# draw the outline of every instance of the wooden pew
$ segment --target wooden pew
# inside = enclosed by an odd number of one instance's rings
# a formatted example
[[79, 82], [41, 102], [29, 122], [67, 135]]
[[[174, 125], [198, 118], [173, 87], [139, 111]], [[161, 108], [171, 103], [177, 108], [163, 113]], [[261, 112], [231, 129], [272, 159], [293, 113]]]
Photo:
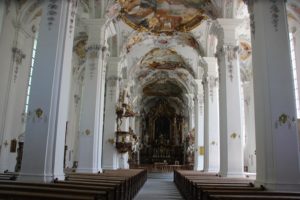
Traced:
[[226, 178], [220, 177], [215, 174], [211, 173], [208, 174], [200, 172], [195, 172], [189, 173], [184, 171], [182, 172], [179, 170], [174, 172], [174, 176], [178, 180], [174, 180], [182, 195], [187, 199], [201, 199], [202, 195], [202, 187], [206, 186], [225, 187], [232, 187], [234, 186], [246, 188], [251, 188], [252, 185], [249, 179], [243, 178]]
[[97, 186], [99, 187], [93, 186], [80, 185], [70, 184], [50, 183], [38, 183], [22, 182], [2, 181], [0, 181], [0, 191], [2, 187], [3, 188], [6, 188], [8, 184], [9, 185], [15, 188], [20, 188], [18, 187], [27, 188], [49, 188], [68, 189], [83, 190], [96, 191], [97, 194], [99, 190], [100, 191], [102, 196], [106, 196], [105, 198], [110, 200], [114, 200], [115, 198], [115, 188], [111, 186]]
[[17, 176], [17, 174], [13, 173], [0, 173], [0, 180], [16, 180]]
[[123, 197], [119, 199], [121, 199], [128, 200], [126, 199], [131, 199], [134, 197], [145, 182], [147, 178], [147, 171], [144, 169], [133, 169], [129, 170], [121, 170], [107, 171], [104, 173], [93, 174], [89, 173], [68, 173], [67, 176], [66, 181], [79, 182], [85, 182], [85, 184], [104, 182], [119, 184], [121, 189], [121, 194], [117, 196]]
[[92, 196], [82, 195], [75, 195], [77, 196], [66, 194], [56, 194], [49, 192], [42, 192], [44, 193], [28, 191], [27, 192], [19, 191], [10, 191], [0, 190], [0, 198], [1, 200], [5, 199], [14, 200], [42, 200], [40, 199], [47, 200], [92, 200], [96, 199]]
[[175, 182], [177, 186], [186, 199], [217, 200], [226, 200], [233, 199], [231, 200], [254, 199], [268, 200], [287, 199], [300, 199], [300, 192], [280, 192], [266, 191], [264, 187], [254, 187], [254, 184], [252, 183], [253, 179], [249, 179], [245, 178], [244, 179], [228, 178], [220, 177], [216, 176], [206, 175], [202, 173], [189, 173], [177, 171], [173, 173], [176, 178]]
[[124, 182], [120, 181], [101, 180], [97, 180], [81, 179], [73, 179], [75, 180], [57, 181], [56, 182], [56, 183], [69, 185], [67, 184], [76, 185], [80, 185], [84, 186], [84, 185], [88, 186], [101, 187], [111, 186], [111, 187], [115, 188], [115, 193], [116, 199], [122, 199], [120, 200], [126, 199], [127, 194], [126, 193], [126, 188], [124, 184]]
[[[46, 184], [39, 183], [19, 182], [6, 180], [0, 181], [0, 198], [7, 199], [36, 199], [79, 199], [84, 200], [88, 199], [111, 200], [127, 200], [132, 199], [137, 192], [143, 185], [147, 178], [147, 174], [146, 170], [134, 170], [126, 171], [122, 170], [114, 172], [110, 172], [105, 174], [73, 174], [68, 178], [73, 180], [60, 181], [56, 180], [55, 183], [44, 183]], [[76, 198], [73, 198], [75, 194]]]
[[259, 195], [255, 195], [251, 196], [247, 195], [211, 195], [210, 198], [212, 200], [245, 200], [249, 199], [254, 200], [284, 200], [295, 199], [299, 200], [300, 198], [299, 196], [285, 196], [271, 195], [267, 196]]
[[107, 192], [98, 190], [77, 189], [69, 188], [53, 187], [45, 186], [41, 184], [37, 186], [33, 185], [24, 185], [6, 184], [8, 185], [1, 184], [0, 187], [0, 191], [10, 191], [13, 193], [17, 191], [20, 192], [27, 192], [48, 194], [57, 194], [61, 195], [78, 196], [82, 195], [85, 196], [90, 197], [96, 200], [113, 200], [115, 199], [109, 197]]
[[88, 176], [78, 176], [74, 178], [72, 177], [68, 177], [66, 180], [66, 182], [72, 181], [81, 182], [85, 184], [92, 183], [96, 183], [94, 184], [101, 183], [111, 183], [115, 185], [115, 187], [119, 187], [120, 188], [119, 192], [120, 191], [120, 199], [125, 199], [123, 200], [130, 199], [130, 195], [128, 191], [130, 190], [130, 184], [128, 180], [122, 177], [105, 177], [98, 175], [93, 175], [95, 176], [90, 175]]

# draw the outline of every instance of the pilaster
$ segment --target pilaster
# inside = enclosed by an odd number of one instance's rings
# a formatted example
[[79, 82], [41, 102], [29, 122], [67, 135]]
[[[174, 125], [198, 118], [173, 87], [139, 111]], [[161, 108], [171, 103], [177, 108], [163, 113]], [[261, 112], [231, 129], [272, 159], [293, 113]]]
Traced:
[[222, 150], [220, 156], [220, 172], [221, 176], [230, 177], [242, 177], [244, 169], [243, 162], [243, 151], [242, 140], [243, 136], [242, 129], [241, 97], [240, 74], [239, 59], [237, 55], [238, 47], [237, 26], [241, 23], [241, 20], [235, 19], [218, 19], [218, 22], [223, 29], [224, 33], [224, 44], [221, 52], [218, 52], [219, 63], [220, 95], [220, 149]]
[[[65, 131], [67, 119], [71, 73], [71, 62], [73, 42], [73, 32], [71, 26], [75, 19], [72, 13], [75, 12], [72, 2], [66, 1], [45, 1], [43, 7], [44, 12], [41, 19], [37, 49], [36, 61], [34, 65], [34, 72], [32, 78], [32, 82], [29, 106], [29, 110], [25, 136], [23, 158], [19, 180], [25, 181], [50, 182], [56, 179], [64, 179], [63, 165], [64, 157], [64, 151]], [[50, 19], [49, 13], [52, 15]]]
[[117, 169], [119, 160], [117, 151], [114, 144], [116, 135], [117, 126], [116, 122], [117, 116], [115, 112], [116, 106], [118, 101], [119, 93], [119, 88], [120, 70], [119, 66], [120, 58], [115, 57], [113, 58], [109, 58], [108, 63], [107, 71], [106, 88], [105, 113], [104, 125], [103, 148], [103, 169]]
[[285, 0], [278, 0], [276, 1], [249, 1], [249, 11], [253, 17], [251, 20], [252, 45], [253, 51], [253, 65], [255, 112], [256, 145], [257, 167], [257, 174], [256, 185], [264, 185], [267, 189], [284, 191], [289, 190], [300, 191], [299, 152], [299, 144], [296, 118], [297, 118], [290, 52], [289, 37]]
[[250, 173], [256, 173], [256, 154], [255, 133], [255, 125], [254, 100], [253, 81], [253, 77], [249, 77], [249, 80], [243, 83], [244, 104], [245, 128], [245, 141], [244, 156], [245, 166], [247, 166], [249, 174]]
[[78, 168], [77, 169], [78, 172], [92, 172], [90, 173], [101, 171], [101, 157], [102, 135], [102, 131], [98, 131], [102, 125], [102, 123], [99, 119], [102, 88], [102, 75], [104, 66], [103, 65], [103, 56], [105, 48], [101, 43], [101, 34], [102, 28], [105, 22], [105, 19], [91, 19], [85, 21], [88, 29], [88, 38], [86, 50], [87, 52], [87, 57], [85, 74], [83, 86], [83, 93], [82, 98], [80, 122], [79, 129], [80, 133], [79, 138]]
[[205, 72], [203, 76], [204, 98], [205, 111], [204, 120], [204, 147], [205, 151], [204, 164], [204, 171], [209, 172], [219, 172], [220, 166], [220, 146], [219, 113], [219, 88], [218, 71], [218, 67], [217, 58], [213, 57], [204, 57], [204, 60], [207, 64], [205, 68]]
[[197, 88], [197, 92], [194, 99], [195, 115], [195, 149], [196, 147], [194, 158], [194, 170], [198, 171], [203, 170], [204, 166], [204, 114], [203, 89], [202, 85], [201, 80], [195, 80], [197, 85], [196, 90]]

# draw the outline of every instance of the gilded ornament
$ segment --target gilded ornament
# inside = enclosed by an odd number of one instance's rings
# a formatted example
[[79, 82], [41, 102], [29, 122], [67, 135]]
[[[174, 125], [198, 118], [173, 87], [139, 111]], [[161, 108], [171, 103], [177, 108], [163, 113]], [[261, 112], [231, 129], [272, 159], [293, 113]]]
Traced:
[[87, 130], [86, 128], [85, 133], [87, 136], [91, 134], [91, 132], [88, 128]]
[[294, 123], [295, 123], [295, 119], [293, 116], [292, 118], [288, 115], [284, 113], [282, 113], [278, 118], [278, 119], [275, 123], [275, 128], [278, 128], [278, 124], [280, 126], [286, 125], [284, 124], [287, 124], [289, 129], [291, 128], [293, 122]]
[[237, 133], [233, 133], [229, 136], [233, 139], [235, 139], [237, 137]]
[[43, 110], [41, 108], [37, 108], [35, 111], [36, 116], [38, 119], [42, 118], [43, 114]]

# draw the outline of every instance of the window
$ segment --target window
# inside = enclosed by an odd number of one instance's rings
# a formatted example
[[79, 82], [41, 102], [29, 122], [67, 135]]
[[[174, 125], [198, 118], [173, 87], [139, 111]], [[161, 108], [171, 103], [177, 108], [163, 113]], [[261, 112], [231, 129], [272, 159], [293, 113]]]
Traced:
[[25, 114], [29, 113], [28, 112], [28, 108], [30, 95], [32, 80], [32, 78], [34, 67], [34, 65], [36, 53], [37, 41], [37, 37], [35, 37], [33, 47], [31, 60], [31, 64], [29, 72], [28, 84], [26, 96], [25, 109]]
[[298, 85], [297, 77], [296, 62], [295, 53], [294, 44], [294, 40], [293, 35], [294, 34], [290, 33], [290, 44], [291, 54], [292, 66], [293, 74], [294, 84], [295, 94], [296, 104], [297, 114], [297, 118], [300, 118], [300, 113], [299, 102]]

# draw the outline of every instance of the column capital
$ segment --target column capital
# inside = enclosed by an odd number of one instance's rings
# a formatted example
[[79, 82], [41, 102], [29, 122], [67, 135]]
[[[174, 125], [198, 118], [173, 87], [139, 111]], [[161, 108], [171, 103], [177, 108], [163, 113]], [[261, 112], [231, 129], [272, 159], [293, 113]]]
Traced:
[[88, 34], [88, 44], [93, 44], [95, 43], [100, 44], [101, 42], [101, 33], [102, 29], [106, 22], [106, 20], [101, 18], [99, 19], [87, 19], [83, 20], [83, 23], [86, 25]]
[[121, 60], [121, 58], [117, 57], [108, 57], [108, 59], [107, 60], [109, 65], [115, 65], [113, 64], [118, 65]]
[[99, 18], [97, 19], [83, 19], [83, 23], [86, 25], [87, 25], [88, 28], [93, 27], [102, 27], [104, 24], [105, 26], [105, 24], [107, 20], [104, 18]]
[[207, 76], [218, 76], [218, 59], [215, 57], [205, 57], [203, 58], [206, 63], [205, 72], [204, 74]]
[[222, 18], [218, 18], [217, 20], [219, 25], [223, 28], [224, 34], [224, 44], [236, 44], [238, 39], [237, 34], [237, 30], [238, 26], [242, 24], [243, 20], [239, 19], [232, 19]]

